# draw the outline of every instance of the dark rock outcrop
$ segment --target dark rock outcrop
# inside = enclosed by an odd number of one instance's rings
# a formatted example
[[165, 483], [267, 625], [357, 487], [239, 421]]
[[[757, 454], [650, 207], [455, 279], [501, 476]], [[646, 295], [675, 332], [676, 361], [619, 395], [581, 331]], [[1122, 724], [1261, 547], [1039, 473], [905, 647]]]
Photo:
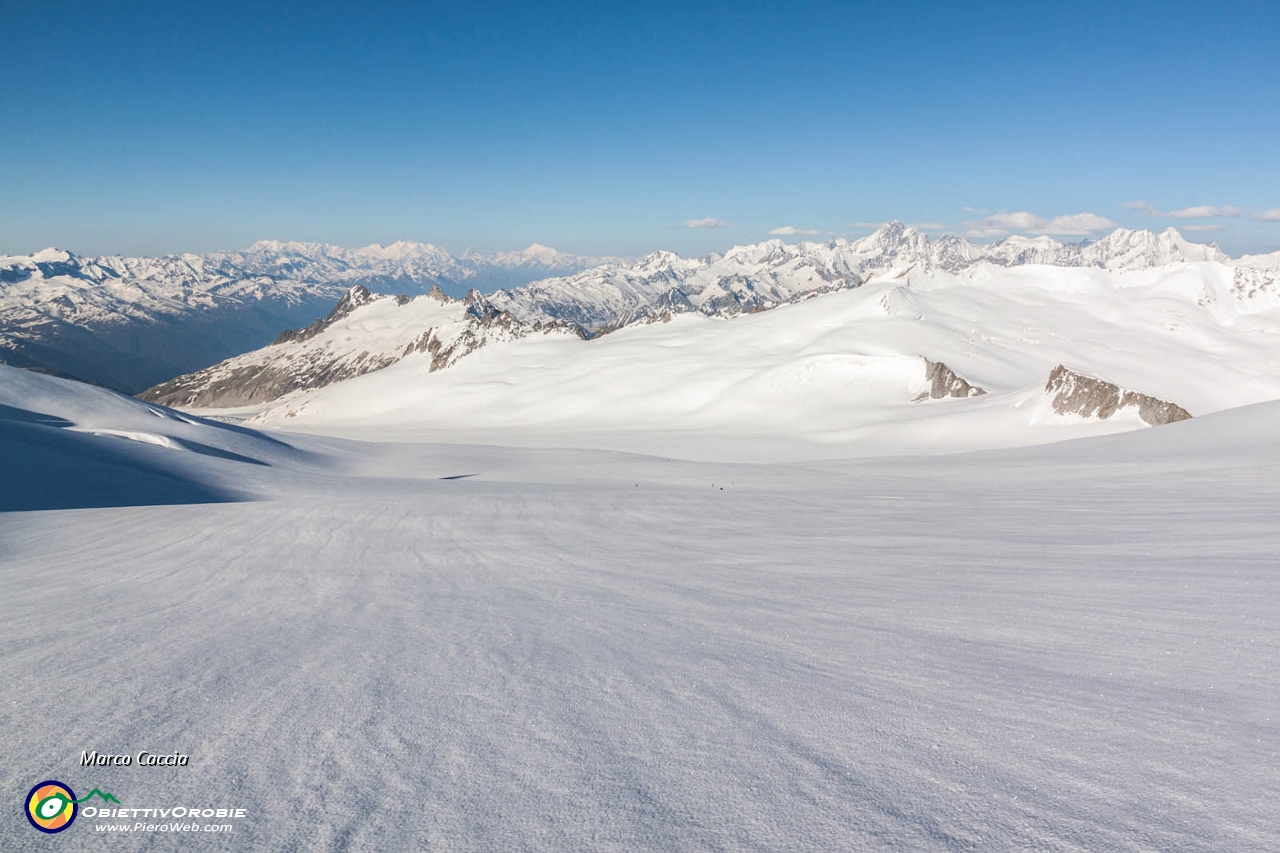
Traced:
[[1060, 364], [1050, 374], [1044, 390], [1050, 395], [1054, 411], [1058, 414], [1075, 414], [1106, 419], [1122, 409], [1136, 408], [1141, 419], [1149, 425], [1161, 425], [1191, 418], [1191, 414], [1178, 405], [1147, 395], [1121, 388], [1115, 384], [1073, 371]]
[[211, 408], [246, 406], [271, 401], [297, 390], [319, 387], [381, 369], [398, 361], [399, 357], [367, 352], [341, 355], [321, 351], [313, 354], [302, 370], [297, 363], [272, 364], [252, 363], [231, 366], [224, 362], [202, 371], [178, 377], [149, 389], [137, 396], [141, 399], [169, 406]]
[[916, 403], [927, 399], [962, 398], [983, 395], [987, 393], [985, 389], [970, 383], [956, 374], [944, 362], [934, 362], [925, 358], [926, 377], [931, 383], [930, 391], [915, 398]]

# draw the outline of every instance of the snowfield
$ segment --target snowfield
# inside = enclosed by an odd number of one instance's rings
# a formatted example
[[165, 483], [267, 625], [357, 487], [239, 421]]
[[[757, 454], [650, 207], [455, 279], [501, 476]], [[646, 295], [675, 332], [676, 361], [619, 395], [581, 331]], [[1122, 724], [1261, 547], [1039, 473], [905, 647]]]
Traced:
[[[1058, 364], [1180, 406], [1194, 415], [1280, 398], [1280, 287], [1241, 290], [1234, 269], [1212, 261], [1138, 270], [984, 265], [958, 273], [899, 271], [850, 289], [731, 319], [684, 312], [663, 323], [633, 325], [588, 342], [567, 334], [498, 339], [439, 371], [430, 352], [406, 353], [400, 337], [383, 346], [375, 333], [350, 331], [364, 314], [411, 311], [384, 302], [356, 311], [328, 336], [326, 352], [393, 352], [400, 360], [373, 373], [290, 395], [264, 407], [242, 410], [249, 424], [375, 440], [429, 440], [611, 449], [706, 460], [751, 461], [952, 452], [1048, 442], [1144, 426], [1130, 411], [1104, 419], [1057, 414], [1044, 392], [1049, 374]], [[941, 363], [988, 394], [917, 401], [929, 388], [925, 360]], [[271, 348], [241, 357], [262, 374], [291, 356], [287, 348]]]
[[[367, 442], [221, 425], [68, 382], [0, 367], [0, 499], [0, 523], [0, 778], [14, 807], [0, 823], [0, 850], [808, 850], [1273, 851], [1280, 848], [1280, 573], [1280, 402], [1208, 413], [1233, 394], [1265, 398], [1261, 348], [1198, 321], [1183, 331], [1207, 347], [1206, 364], [1170, 379], [1122, 351], [1125, 336], [1099, 337], [1088, 349], [1098, 369], [1115, 343], [1113, 381], [1174, 399], [1198, 417], [1166, 426], [1040, 446], [961, 454], [759, 464], [696, 461], [711, 442], [675, 443], [690, 459], [586, 449], [429, 442]], [[88, 816], [51, 841], [26, 826], [15, 805], [32, 784], [50, 778], [114, 793], [125, 807], [245, 807], [230, 834], [99, 833]], [[1014, 364], [957, 336], [935, 353], [989, 395], [921, 402], [919, 409], [987, 405], [1047, 372], [1061, 345], [1046, 335], [1038, 358]], [[186, 753], [188, 767], [79, 767], [81, 751]], [[810, 353], [817, 375], [855, 376], [874, 363], [876, 340], [864, 340], [855, 366]], [[1157, 316], [1180, 280], [1137, 276]], [[879, 305], [853, 293], [830, 309], [833, 324]], [[751, 438], [762, 458], [786, 459], [784, 432]], [[681, 324], [716, 321], [683, 317], [656, 329], [678, 359]], [[354, 388], [412, 368], [410, 361], [328, 389]], [[731, 322], [746, 330], [819, 300]], [[566, 358], [549, 339], [528, 348], [553, 365]], [[431, 380], [483, 367], [489, 348]], [[879, 379], [907, 372], [894, 354]]]

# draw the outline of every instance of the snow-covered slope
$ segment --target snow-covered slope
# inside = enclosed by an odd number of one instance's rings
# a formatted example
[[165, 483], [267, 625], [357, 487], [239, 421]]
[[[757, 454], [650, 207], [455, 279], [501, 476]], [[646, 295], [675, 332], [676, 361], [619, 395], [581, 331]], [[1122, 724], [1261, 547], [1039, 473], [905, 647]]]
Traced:
[[[0, 788], [12, 793], [0, 830], [4, 852], [45, 848], [14, 802], [37, 781], [56, 777], [83, 797], [96, 786], [130, 809], [243, 808], [227, 832], [147, 832], [175, 821], [161, 813], [101, 820], [84, 811], [48, 850], [120, 851], [735, 851], [1269, 853], [1279, 850], [1280, 658], [1280, 404], [1268, 402], [1137, 433], [980, 454], [795, 465], [716, 465], [597, 451], [351, 442], [290, 435], [317, 458], [305, 473], [284, 459], [257, 466], [102, 436], [156, 458], [205, 460], [240, 474], [247, 501], [0, 514]], [[81, 767], [82, 750], [187, 754], [187, 767]], [[921, 403], [926, 409], [978, 403], [989, 396]], [[26, 486], [0, 475], [0, 497]], [[74, 491], [74, 471], [46, 471]]]
[[353, 250], [323, 244], [263, 241], [245, 251], [152, 258], [105, 257], [87, 258], [52, 249], [21, 257], [0, 257], [0, 362], [66, 375], [132, 392], [270, 342], [281, 330], [304, 324], [326, 313], [343, 293], [357, 285], [398, 293], [419, 294], [436, 287], [458, 296], [472, 288], [491, 290], [597, 265], [601, 260], [571, 256], [536, 244], [521, 252], [456, 256], [429, 244], [402, 242]]
[[144, 403], [107, 389], [0, 365], [0, 511], [219, 502], [251, 499], [250, 487], [276, 465], [300, 464], [305, 456], [281, 441], [253, 431], [186, 415], [160, 406]]
[[[957, 450], [1031, 443], [1143, 426], [1142, 411], [1205, 413], [1280, 397], [1280, 287], [1240, 290], [1234, 269], [1215, 261], [1136, 270], [978, 265], [954, 273], [933, 269], [891, 274], [858, 287], [731, 319], [684, 312], [663, 323], [640, 323], [588, 341], [568, 334], [502, 339], [441, 370], [430, 353], [404, 352], [413, 328], [405, 328], [385, 349], [397, 362], [382, 370], [321, 389], [290, 394], [257, 415], [255, 423], [326, 432], [379, 436], [484, 435], [495, 441], [570, 444], [734, 458]], [[364, 355], [372, 336], [346, 331], [324, 344]], [[1059, 364], [1093, 385], [1082, 395], [1049, 381]], [[353, 310], [344, 329], [357, 329], [400, 307]], [[244, 356], [264, 371], [276, 363], [269, 350]], [[948, 372], [939, 385], [931, 373], [939, 362]], [[944, 390], [956, 382], [963, 394]]]

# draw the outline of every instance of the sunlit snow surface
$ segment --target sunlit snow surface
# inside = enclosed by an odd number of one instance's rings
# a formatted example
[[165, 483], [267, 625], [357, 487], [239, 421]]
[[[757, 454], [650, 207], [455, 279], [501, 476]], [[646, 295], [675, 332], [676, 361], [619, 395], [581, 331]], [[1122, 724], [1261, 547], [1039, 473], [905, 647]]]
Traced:
[[[113, 397], [86, 399], [67, 384], [1, 369], [0, 462], [29, 479], [0, 481], [0, 492], [39, 492], [34, 463], [63, 457], [70, 440], [87, 467], [113, 453], [224, 497], [227, 502], [80, 509], [0, 513], [0, 780], [11, 807], [0, 821], [0, 850], [819, 850], [1272, 851], [1280, 848], [1280, 556], [1280, 404], [1261, 404], [1154, 429], [1030, 448], [963, 455], [761, 465], [701, 463], [604, 451], [350, 442], [274, 433], [294, 448]], [[114, 793], [125, 806], [205, 805], [247, 808], [230, 835], [98, 834], [92, 817], [46, 839], [19, 816], [22, 794], [47, 778]], [[80, 768], [81, 750], [184, 752], [192, 762], [183, 768]]]
[[[767, 461], [951, 452], [1050, 442], [1142, 426], [1136, 416], [1086, 422], [1054, 415], [1043, 392], [1048, 375], [1059, 364], [1179, 405], [1195, 416], [1280, 397], [1280, 290], [1270, 286], [1251, 295], [1237, 286], [1233, 269], [1216, 264], [1186, 264], [1134, 271], [1035, 266], [889, 275], [852, 289], [730, 320], [682, 313], [667, 323], [631, 326], [589, 342], [561, 334], [494, 342], [443, 370], [434, 370], [430, 353], [415, 353], [380, 371], [276, 400], [247, 424], [365, 439], [457, 441], [607, 449], [725, 461]], [[340, 330], [349, 351], [402, 352], [403, 340], [385, 329], [383, 315], [403, 311], [388, 304], [372, 306]], [[929, 389], [924, 359], [940, 362], [990, 393], [979, 397], [912, 402]]]

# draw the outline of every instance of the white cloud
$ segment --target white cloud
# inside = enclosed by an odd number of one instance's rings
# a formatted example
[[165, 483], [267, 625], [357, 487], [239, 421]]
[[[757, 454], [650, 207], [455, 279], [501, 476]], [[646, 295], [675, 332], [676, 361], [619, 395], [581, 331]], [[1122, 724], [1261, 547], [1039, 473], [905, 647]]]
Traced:
[[987, 237], [1004, 236], [1014, 231], [1031, 231], [1044, 227], [1047, 223], [1040, 217], [1025, 211], [1020, 212], [995, 214], [976, 221], [965, 223], [970, 229], [965, 233], [971, 237]]
[[1193, 232], [1213, 232], [1225, 230], [1229, 227], [1224, 224], [1195, 224], [1183, 226], [1182, 230]]
[[965, 223], [968, 227], [967, 236], [980, 238], [1004, 236], [1016, 232], [1044, 235], [1082, 236], [1116, 227], [1116, 223], [1102, 216], [1089, 212], [1058, 216], [1048, 220], [1027, 211], [995, 214], [972, 222]]
[[768, 233], [773, 236], [813, 235], [824, 233], [818, 230], [809, 230], [801, 229], [788, 225], [772, 229]]
[[1241, 210], [1233, 205], [1228, 205], [1217, 207], [1206, 205], [1198, 205], [1171, 211], [1161, 211], [1146, 201], [1136, 201], [1123, 204], [1124, 208], [1140, 212], [1147, 216], [1178, 219], [1201, 218], [1235, 217], [1241, 215]]
[[1021, 230], [1026, 231], [1042, 229], [1047, 223], [1040, 217], [1027, 211], [997, 214], [985, 217], [983, 221], [986, 227], [1007, 230]]
[[1137, 211], [1149, 216], [1163, 216], [1153, 205], [1145, 201], [1140, 200], [1122, 204], [1125, 209]]
[[694, 220], [687, 220], [683, 223], [683, 227], [693, 229], [707, 229], [722, 228], [727, 226], [726, 222], [720, 219], [711, 217]]
[[1168, 212], [1167, 216], [1174, 218], [1201, 218], [1234, 217], [1239, 216], [1241, 212], [1239, 208], [1231, 205], [1216, 207], [1201, 205]]
[[1256, 214], [1253, 218], [1260, 222], [1280, 222], [1280, 208], [1277, 208], [1265, 211]]
[[1086, 212], [1077, 214], [1054, 217], [1039, 233], [1073, 236], [1084, 236], [1095, 232], [1113, 229], [1117, 227], [1115, 222], [1096, 214]]

